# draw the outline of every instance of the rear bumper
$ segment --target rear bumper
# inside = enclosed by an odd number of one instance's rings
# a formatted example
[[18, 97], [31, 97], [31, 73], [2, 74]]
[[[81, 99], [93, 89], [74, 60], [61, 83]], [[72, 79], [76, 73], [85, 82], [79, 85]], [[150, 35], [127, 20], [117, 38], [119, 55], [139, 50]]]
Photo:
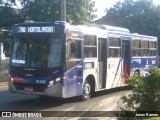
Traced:
[[26, 94], [41, 95], [48, 96], [59, 97], [63, 97], [63, 87], [60, 83], [56, 83], [55, 85], [48, 87], [44, 89], [44, 92], [28, 92], [21, 90], [16, 89], [16, 88], [9, 80], [8, 84], [8, 88], [10, 92], [17, 93]]

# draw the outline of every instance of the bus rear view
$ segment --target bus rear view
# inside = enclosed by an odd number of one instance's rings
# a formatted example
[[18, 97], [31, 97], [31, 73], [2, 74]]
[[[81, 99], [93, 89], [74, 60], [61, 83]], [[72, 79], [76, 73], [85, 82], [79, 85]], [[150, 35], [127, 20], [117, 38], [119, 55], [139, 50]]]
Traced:
[[63, 76], [64, 50], [62, 50], [64, 47], [65, 39], [64, 24], [60, 25], [55, 23], [22, 23], [24, 24], [19, 24], [14, 26], [13, 29], [13, 34], [12, 38], [13, 40], [11, 57], [10, 62], [10, 66], [9, 75], [10, 73], [9, 89], [11, 92], [26, 93], [44, 95], [51, 96], [62, 97], [62, 85], [61, 81], [60, 81]]

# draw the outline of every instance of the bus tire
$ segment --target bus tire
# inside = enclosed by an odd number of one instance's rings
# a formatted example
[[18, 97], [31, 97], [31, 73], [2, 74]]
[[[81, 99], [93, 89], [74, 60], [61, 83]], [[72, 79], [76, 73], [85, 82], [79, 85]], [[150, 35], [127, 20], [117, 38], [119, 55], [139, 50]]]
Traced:
[[82, 94], [81, 97], [83, 101], [89, 100], [91, 96], [92, 92], [92, 87], [91, 83], [86, 80], [84, 83], [83, 88]]
[[138, 71], [137, 69], [134, 73], [134, 75], [140, 75], [139, 69]]

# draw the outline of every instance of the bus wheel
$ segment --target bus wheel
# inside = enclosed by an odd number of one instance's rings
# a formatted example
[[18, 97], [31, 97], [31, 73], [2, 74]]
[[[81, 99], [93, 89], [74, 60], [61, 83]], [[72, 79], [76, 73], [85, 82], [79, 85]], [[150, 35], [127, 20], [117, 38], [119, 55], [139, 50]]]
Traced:
[[84, 82], [83, 89], [83, 91], [81, 96], [83, 101], [88, 100], [90, 99], [91, 95], [91, 88], [92, 90], [91, 85], [87, 80]]
[[134, 75], [140, 75], [139, 71], [137, 69], [134, 73]]

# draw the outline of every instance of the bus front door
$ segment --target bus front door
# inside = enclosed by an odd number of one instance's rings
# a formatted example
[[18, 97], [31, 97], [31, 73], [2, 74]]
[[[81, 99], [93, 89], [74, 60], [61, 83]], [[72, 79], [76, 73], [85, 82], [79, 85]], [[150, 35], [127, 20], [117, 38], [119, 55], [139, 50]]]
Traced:
[[99, 77], [99, 89], [105, 88], [106, 86], [106, 81], [107, 67], [106, 69], [107, 65], [107, 39], [103, 38], [99, 38], [98, 41], [98, 62], [99, 66], [98, 64], [99, 68], [99, 72], [98, 77], [99, 75], [98, 79]]
[[123, 73], [122, 75], [123, 83], [124, 83], [128, 75], [129, 77], [130, 75], [130, 69], [131, 55], [131, 51], [130, 40], [122, 40], [122, 61], [123, 65], [122, 69]]

